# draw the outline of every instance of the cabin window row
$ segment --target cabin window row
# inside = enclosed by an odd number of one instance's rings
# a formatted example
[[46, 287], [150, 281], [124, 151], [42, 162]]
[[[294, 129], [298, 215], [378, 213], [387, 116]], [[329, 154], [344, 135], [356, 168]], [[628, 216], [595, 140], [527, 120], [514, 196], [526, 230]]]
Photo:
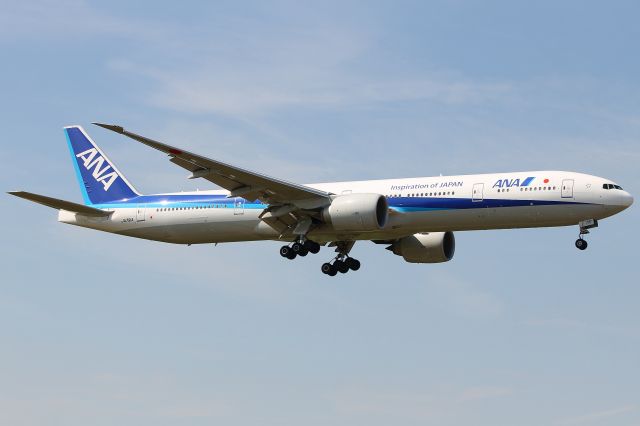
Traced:
[[444, 192], [414, 193], [413, 193], [405, 195], [399, 194], [397, 194], [387, 195], [387, 198], [416, 197], [425, 197], [442, 196], [455, 195], [455, 191], [448, 191]]
[[556, 190], [556, 186], [545, 186], [543, 187], [528, 187], [520, 188], [520, 191], [541, 191]]
[[173, 211], [184, 210], [195, 210], [200, 209], [223, 208], [227, 208], [230, 206], [226, 204], [213, 204], [211, 205], [198, 206], [186, 207], [180, 207], [158, 208], [154, 210], [157, 212]]

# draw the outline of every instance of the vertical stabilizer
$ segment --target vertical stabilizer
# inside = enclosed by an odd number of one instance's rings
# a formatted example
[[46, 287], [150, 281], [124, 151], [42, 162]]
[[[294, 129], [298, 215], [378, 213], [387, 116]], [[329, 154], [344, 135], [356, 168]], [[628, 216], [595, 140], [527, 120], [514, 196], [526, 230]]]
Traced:
[[114, 165], [80, 126], [70, 126], [64, 128], [77, 177], [86, 205], [106, 203], [116, 201], [124, 201], [140, 195], [124, 176]]

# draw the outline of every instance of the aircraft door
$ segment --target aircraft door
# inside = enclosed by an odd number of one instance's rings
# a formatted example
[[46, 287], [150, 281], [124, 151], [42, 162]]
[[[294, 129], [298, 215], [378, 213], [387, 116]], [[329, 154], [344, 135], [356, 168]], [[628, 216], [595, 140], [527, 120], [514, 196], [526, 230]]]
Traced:
[[574, 180], [572, 179], [565, 179], [562, 182], [561, 198], [573, 198]]
[[245, 200], [244, 199], [240, 197], [236, 197], [234, 201], [234, 215], [243, 215], [244, 213], [244, 204]]
[[138, 222], [145, 221], [146, 217], [146, 208], [143, 206], [138, 206], [136, 210], [136, 221]]
[[477, 183], [473, 185], [472, 194], [472, 201], [475, 202], [483, 201], [483, 197], [484, 183]]

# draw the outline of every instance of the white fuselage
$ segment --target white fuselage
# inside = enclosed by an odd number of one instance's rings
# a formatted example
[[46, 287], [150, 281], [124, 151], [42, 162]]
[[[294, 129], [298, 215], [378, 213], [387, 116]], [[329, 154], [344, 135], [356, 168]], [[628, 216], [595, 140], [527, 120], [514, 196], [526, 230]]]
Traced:
[[[329, 224], [321, 224], [310, 231], [308, 238], [318, 242], [357, 240], [389, 240], [421, 232], [543, 227], [574, 225], [586, 219], [602, 219], [622, 211], [634, 201], [631, 195], [613, 184], [610, 180], [580, 173], [553, 171], [536, 171], [508, 173], [429, 177], [311, 184], [307, 186], [332, 193], [337, 196], [355, 193], [376, 193], [386, 196], [391, 211], [385, 228], [376, 231], [352, 233], [338, 232]], [[109, 217], [95, 218], [60, 210], [60, 222], [146, 239], [185, 244], [288, 239], [258, 217], [268, 205], [238, 197], [227, 199], [228, 191], [199, 191], [143, 196], [129, 200], [92, 206], [114, 212]]]

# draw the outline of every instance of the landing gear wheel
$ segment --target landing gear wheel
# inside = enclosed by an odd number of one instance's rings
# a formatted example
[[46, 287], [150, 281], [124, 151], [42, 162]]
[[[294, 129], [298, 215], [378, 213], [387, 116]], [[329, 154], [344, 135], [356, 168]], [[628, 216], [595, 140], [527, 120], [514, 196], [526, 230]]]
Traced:
[[356, 271], [359, 270], [361, 265], [359, 261], [357, 259], [351, 258], [347, 258], [345, 261], [345, 262], [350, 270]]
[[303, 256], [303, 257], [307, 255], [309, 251], [305, 248], [303, 244], [296, 242], [294, 243], [293, 243], [291, 247], [292, 251], [298, 255]]
[[291, 249], [289, 246], [282, 246], [280, 249], [280, 255], [283, 257], [288, 258], [292, 250]]
[[336, 268], [338, 272], [343, 273], [343, 274], [348, 272], [349, 270], [349, 266], [344, 261], [340, 260], [336, 260], [334, 263], [334, 267]]
[[581, 238], [580, 238], [576, 240], [575, 245], [578, 249], [583, 250], [585, 250], [588, 246], [588, 245], [587, 241]]
[[335, 276], [337, 273], [335, 266], [329, 263], [324, 263], [321, 267], [321, 271], [325, 274], [331, 276]]
[[280, 249], [280, 255], [291, 260], [295, 258], [296, 257], [296, 253], [293, 251], [291, 247], [287, 246], [282, 246]]
[[304, 243], [303, 247], [309, 251], [309, 252], [313, 254], [317, 254], [320, 250], [321, 245], [313, 241], [308, 240]]

